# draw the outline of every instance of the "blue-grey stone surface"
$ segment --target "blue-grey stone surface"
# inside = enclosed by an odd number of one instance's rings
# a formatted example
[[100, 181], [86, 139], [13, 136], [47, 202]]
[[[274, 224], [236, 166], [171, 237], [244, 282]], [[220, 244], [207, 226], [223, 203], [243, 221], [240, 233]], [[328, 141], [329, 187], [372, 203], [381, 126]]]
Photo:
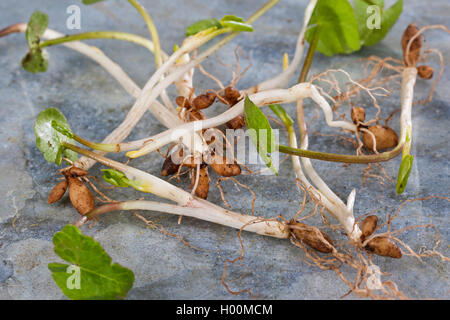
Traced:
[[[21, 69], [20, 62], [27, 49], [23, 33], [0, 38], [0, 299], [64, 299], [63, 295], [52, 279], [46, 264], [60, 260], [53, 252], [52, 235], [79, 217], [66, 197], [56, 204], [48, 205], [46, 199], [57, 178], [55, 165], [47, 164], [36, 147], [33, 126], [37, 114], [49, 106], [60, 108], [78, 134], [92, 140], [100, 140], [119, 124], [134, 101], [99, 65], [85, 57], [64, 47], [49, 47], [51, 58], [48, 73], [30, 74]], [[197, 251], [145, 225], [131, 214], [115, 212], [104, 216], [92, 229], [84, 228], [84, 232], [95, 237], [114, 260], [134, 271], [136, 279], [128, 299], [222, 299], [249, 298], [244, 294], [238, 297], [228, 294], [221, 281], [225, 259], [239, 256], [240, 248], [236, 230], [188, 218], [177, 224], [178, 217], [160, 213], [146, 212], [141, 214], [204, 251]], [[345, 199], [352, 188], [358, 189], [354, 211], [357, 217], [374, 209], [383, 221], [405, 200], [432, 195], [448, 196], [449, 162], [448, 129], [449, 125], [450, 75], [444, 71], [431, 103], [413, 107], [413, 145], [414, 165], [406, 192], [400, 196], [395, 193], [394, 183], [385, 178], [381, 186], [379, 178], [369, 178], [363, 186], [362, 165], [344, 167], [340, 164], [312, 161], [318, 172], [337, 194]], [[228, 267], [229, 285], [235, 290], [249, 288], [263, 299], [338, 299], [349, 290], [333, 271], [324, 271], [304, 263], [304, 253], [285, 240], [277, 240], [246, 233], [243, 237], [245, 252], [244, 264]], [[292, 56], [306, 1], [283, 0], [254, 24], [255, 32], [241, 35], [218, 52], [222, 62], [235, 64], [234, 49], [239, 45], [253, 65], [238, 84], [238, 88], [246, 88], [281, 72], [283, 52]], [[137, 13], [124, 1], [112, 0], [88, 7], [75, 0], [2, 0], [0, 4], [0, 27], [27, 20], [35, 9], [49, 13], [50, 27], [64, 33], [75, 33], [66, 27], [67, 7], [75, 3], [81, 7], [81, 31], [98, 30], [120, 30], [147, 36], [147, 29]], [[400, 36], [409, 23], [414, 22], [419, 26], [448, 23], [450, 8], [447, 0], [405, 0], [405, 10], [394, 28], [381, 43], [351, 55], [329, 58], [319, 54], [315, 56], [311, 73], [317, 73], [332, 68], [344, 68], [357, 80], [361, 75], [363, 63], [357, 59], [373, 56], [401, 58]], [[178, 0], [166, 1], [141, 0], [154, 18], [165, 52], [171, 52], [174, 44], [182, 42], [185, 27], [198, 19], [233, 14], [249, 16], [263, 1]], [[448, 298], [449, 282], [448, 264], [437, 258], [426, 258], [423, 263], [406, 255], [401, 261], [375, 257], [375, 261], [382, 270], [392, 274], [391, 278], [406, 295], [413, 298]], [[240, 176], [238, 180], [251, 186], [256, 193], [256, 214], [271, 217], [281, 214], [290, 219], [301, 206], [302, 195], [295, 186], [291, 163], [285, 161], [279, 176]], [[448, 203], [442, 199], [407, 204], [393, 224], [396, 229], [412, 225], [434, 223], [442, 236], [438, 250], [448, 256]], [[117, 40], [89, 41], [100, 48], [122, 67], [142, 87], [154, 70], [153, 57], [143, 48]], [[236, 212], [251, 213], [251, 195], [243, 188], [238, 189], [230, 182], [225, 182], [225, 196]], [[310, 134], [310, 144], [313, 149], [332, 152], [351, 153], [354, 149], [337, 137]], [[435, 239], [432, 230], [416, 229], [402, 234], [401, 238], [415, 250], [425, 245], [431, 247]], [[425, 45], [441, 50], [446, 65], [450, 64], [450, 37], [441, 31], [428, 31]], [[129, 139], [140, 138], [163, 131], [163, 127], [147, 113]], [[306, 104], [307, 120], [319, 115], [310, 124], [310, 132], [333, 133], [324, 123], [323, 115], [311, 104]], [[158, 153], [133, 161], [133, 165], [158, 176], [162, 161]], [[231, 80], [231, 70], [223, 65], [213, 56], [202, 65], [226, 83]], [[380, 100], [385, 118], [400, 105], [398, 86], [393, 85], [393, 95]], [[154, 198], [129, 190], [106, 191], [114, 199]], [[195, 81], [197, 92], [218, 87], [197, 71]], [[415, 91], [415, 98], [425, 98], [430, 90], [430, 81], [418, 80]], [[223, 206], [218, 189], [213, 186], [218, 177], [213, 174], [209, 200]], [[388, 176], [395, 179], [399, 162], [398, 158], [383, 165]], [[101, 166], [97, 165], [89, 172], [100, 177]], [[391, 122], [393, 129], [399, 130], [397, 114]], [[339, 232], [329, 231], [333, 238], [343, 240]], [[437, 70], [439, 61], [433, 58], [429, 63]], [[210, 114], [223, 110], [223, 106], [216, 105]], [[288, 111], [294, 116], [294, 105], [287, 105]], [[344, 275], [353, 276], [350, 269], [343, 268]], [[180, 184], [187, 189], [189, 182], [185, 178]], [[320, 225], [320, 218], [316, 216], [311, 222]], [[125, 160], [124, 156], [116, 154], [115, 159]], [[308, 202], [307, 212], [313, 208]], [[373, 172], [380, 175], [376, 166]], [[363, 97], [367, 105], [371, 102]]]

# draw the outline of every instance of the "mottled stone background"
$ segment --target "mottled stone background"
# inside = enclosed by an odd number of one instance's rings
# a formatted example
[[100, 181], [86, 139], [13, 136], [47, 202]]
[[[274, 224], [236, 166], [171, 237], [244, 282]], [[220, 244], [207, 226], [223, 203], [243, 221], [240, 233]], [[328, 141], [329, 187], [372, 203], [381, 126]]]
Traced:
[[[79, 217], [66, 198], [51, 206], [46, 203], [47, 194], [56, 182], [56, 166], [46, 163], [36, 148], [33, 126], [37, 113], [50, 106], [59, 108], [80, 135], [99, 141], [121, 122], [134, 100], [101, 67], [87, 58], [64, 47], [49, 47], [51, 58], [49, 72], [35, 75], [25, 72], [19, 64], [27, 49], [23, 33], [0, 39], [0, 299], [60, 299], [65, 298], [52, 279], [46, 264], [59, 260], [53, 252], [51, 240], [53, 234]], [[240, 248], [236, 230], [188, 218], [178, 225], [176, 216], [147, 212], [145, 216], [205, 251], [197, 251], [187, 247], [178, 240], [147, 227], [128, 212], [107, 214], [90, 230], [85, 227], [84, 232], [95, 237], [115, 261], [134, 270], [136, 280], [128, 298], [133, 299], [234, 299], [220, 283], [225, 259], [239, 256]], [[358, 191], [355, 206], [356, 217], [375, 209], [383, 221], [387, 213], [394, 212], [403, 200], [431, 195], [448, 196], [449, 161], [448, 144], [450, 77], [445, 71], [430, 104], [413, 107], [413, 145], [414, 165], [406, 192], [399, 197], [392, 182], [371, 178], [362, 186], [362, 165], [344, 167], [340, 164], [313, 161], [317, 170], [336, 193], [345, 199], [353, 187]], [[288, 299], [337, 299], [348, 291], [333, 271], [323, 271], [304, 263], [304, 253], [287, 242], [244, 233], [245, 253], [244, 266], [229, 267], [229, 278], [238, 280], [229, 282], [233, 289], [251, 288], [261, 298]], [[252, 67], [238, 84], [238, 88], [246, 88], [280, 72], [283, 52], [292, 56], [306, 1], [283, 0], [254, 24], [255, 33], [241, 35], [219, 52], [220, 58], [227, 63], [235, 63], [233, 51], [239, 45], [252, 62]], [[81, 31], [115, 29], [147, 36], [146, 27], [135, 11], [124, 1], [111, 0], [91, 7], [82, 6], [81, 1], [3, 0], [0, 4], [0, 27], [27, 20], [33, 11], [38, 9], [50, 15], [50, 27], [64, 33], [73, 33], [66, 28], [66, 8], [73, 3], [81, 6]], [[448, 24], [450, 8], [447, 0], [405, 0], [405, 10], [392, 31], [381, 43], [352, 55], [329, 58], [317, 53], [311, 72], [316, 74], [329, 68], [345, 68], [356, 80], [361, 75], [363, 63], [357, 60], [371, 55], [401, 57], [400, 35], [411, 21], [420, 26], [431, 24]], [[233, 14], [248, 17], [263, 1], [226, 1], [214, 0], [162, 1], [142, 0], [154, 19], [160, 33], [164, 50], [171, 53], [174, 44], [182, 42], [185, 27], [198, 19]], [[437, 297], [448, 298], [448, 265], [437, 258], [424, 259], [424, 264], [409, 256], [397, 261], [375, 256], [375, 261], [407, 295], [413, 298]], [[256, 193], [256, 214], [268, 217], [282, 214], [288, 219], [300, 208], [302, 196], [295, 187], [291, 164], [287, 160], [282, 166], [279, 176], [240, 176], [239, 181], [250, 185]], [[90, 41], [103, 50], [142, 87], [154, 69], [153, 58], [144, 48], [118, 41]], [[408, 203], [394, 224], [394, 229], [416, 224], [435, 223], [441, 234], [440, 251], [448, 255], [448, 203], [442, 200]], [[310, 145], [315, 149], [333, 152], [352, 153], [352, 147], [335, 136], [310, 135]], [[250, 214], [252, 196], [244, 189], [239, 190], [227, 181], [225, 195], [234, 210]], [[438, 30], [426, 33], [426, 45], [437, 48], [444, 54], [444, 63], [449, 64], [449, 36]], [[416, 250], [435, 241], [431, 231], [414, 229], [400, 236]], [[144, 137], [162, 131], [163, 127], [147, 113], [129, 139]], [[133, 165], [159, 176], [162, 159], [155, 153], [147, 157], [133, 161]], [[311, 104], [306, 104], [307, 120], [319, 115], [310, 125], [310, 131], [333, 132], [324, 125], [323, 115]], [[227, 83], [231, 78], [231, 72], [213, 57], [204, 63], [204, 67]], [[400, 105], [397, 85], [389, 99], [380, 99], [384, 118]], [[136, 199], [144, 195], [122, 189], [107, 193], [117, 199]], [[425, 98], [430, 89], [430, 81], [417, 80], [415, 98]], [[197, 72], [195, 82], [197, 90], [216, 88], [215, 84]], [[396, 177], [399, 158], [383, 165], [389, 177]], [[211, 187], [209, 200], [221, 204], [218, 188]], [[398, 114], [391, 123], [398, 133]], [[210, 113], [220, 112], [224, 107], [217, 104]], [[101, 176], [97, 164], [90, 173]], [[334, 231], [333, 238], [343, 240], [342, 235]], [[286, 107], [294, 116], [294, 105]], [[189, 182], [185, 178], [180, 185], [187, 187]], [[350, 270], [343, 268], [344, 273], [350, 277]], [[438, 68], [434, 58], [430, 64]], [[312, 223], [320, 224], [318, 216]], [[124, 161], [124, 156], [113, 156]]]

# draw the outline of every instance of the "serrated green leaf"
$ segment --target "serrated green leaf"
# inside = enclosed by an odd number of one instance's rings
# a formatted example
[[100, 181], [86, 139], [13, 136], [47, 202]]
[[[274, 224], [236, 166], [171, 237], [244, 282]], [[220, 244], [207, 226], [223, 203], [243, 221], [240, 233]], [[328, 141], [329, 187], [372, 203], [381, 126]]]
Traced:
[[[358, 29], [361, 45], [370, 46], [376, 44], [384, 38], [398, 19], [403, 9], [403, 0], [396, 1], [391, 7], [384, 11], [384, 1], [354, 0], [354, 8], [355, 14], [358, 24]], [[367, 25], [367, 20], [375, 13], [367, 13], [367, 8], [372, 5], [378, 5], [380, 9], [380, 29], [370, 29]]]
[[[134, 281], [134, 275], [132, 271], [116, 263], [112, 263], [110, 256], [105, 251], [100, 244], [91, 237], [83, 235], [79, 229], [72, 225], [65, 225], [61, 231], [56, 233], [53, 237], [54, 250], [57, 255], [70, 264], [56, 263], [51, 263], [47, 266], [52, 273], [54, 281], [68, 298], [76, 300], [113, 299], [125, 298], [128, 291], [132, 288]], [[78, 276], [79, 284], [73, 281]], [[70, 271], [71, 266], [74, 270]]]
[[412, 168], [413, 160], [414, 157], [411, 155], [406, 155], [402, 160], [399, 170], [396, 189], [397, 193], [399, 194], [403, 193], [407, 185], [410, 173]]
[[27, 71], [33, 73], [43, 72], [47, 71], [48, 67], [49, 60], [49, 56], [46, 50], [39, 47], [35, 47], [30, 49], [26, 56], [22, 60], [22, 67]]
[[48, 26], [48, 17], [46, 14], [39, 11], [35, 11], [31, 16], [29, 20], [25, 34], [28, 44], [29, 48], [34, 48], [38, 47], [41, 38]]
[[35, 123], [34, 130], [36, 138], [36, 145], [43, 154], [45, 159], [49, 162], [53, 162], [60, 165], [62, 160], [63, 155], [72, 161], [76, 161], [78, 157], [76, 153], [70, 150], [62, 148], [61, 142], [69, 142], [67, 143], [76, 144], [74, 140], [60, 133], [52, 127], [52, 121], [56, 121], [60, 125], [70, 131], [70, 128], [64, 115], [56, 108], [48, 108], [40, 113], [37, 118]]
[[294, 122], [293, 120], [281, 105], [277, 104], [272, 104], [268, 106], [283, 122], [287, 127], [288, 127], [292, 126]]
[[210, 18], [212, 19], [206, 19], [198, 21], [192, 24], [186, 28], [186, 36], [191, 36], [196, 34], [202, 31], [215, 27], [220, 29], [222, 26], [218, 19]]
[[129, 185], [129, 180], [124, 173], [121, 172], [117, 170], [111, 169], [101, 169], [102, 173], [103, 171], [104, 173], [102, 177], [105, 181], [115, 186], [120, 187], [128, 187]]
[[[277, 175], [279, 175], [274, 167], [273, 168], [270, 152], [275, 151], [276, 147], [274, 143], [274, 136], [270, 124], [268, 120], [264, 114], [247, 96], [244, 102], [244, 110], [245, 120], [248, 130], [249, 135], [258, 152], [262, 159], [269, 168]], [[265, 135], [266, 139], [265, 140], [261, 138]]]
[[319, 0], [314, 10], [310, 20], [309, 27], [306, 33], [306, 39], [311, 43], [313, 36], [318, 36], [318, 41], [316, 50], [328, 56], [344, 53], [350, 53], [360, 49], [360, 44], [357, 24], [352, 6], [347, 0]]
[[95, 3], [103, 1], [104, 0], [83, 0], [83, 2], [82, 0], [83, 4], [88, 5], [95, 4]]

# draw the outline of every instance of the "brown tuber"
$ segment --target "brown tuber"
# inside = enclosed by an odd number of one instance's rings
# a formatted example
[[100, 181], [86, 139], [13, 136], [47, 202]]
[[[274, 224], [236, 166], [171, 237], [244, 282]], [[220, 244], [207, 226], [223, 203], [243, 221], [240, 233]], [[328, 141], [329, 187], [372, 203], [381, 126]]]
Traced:
[[412, 42], [407, 56], [406, 51], [409, 42], [413, 37], [419, 30], [415, 24], [410, 24], [406, 29], [403, 34], [401, 41], [403, 52], [403, 58], [404, 64], [408, 67], [412, 67], [416, 65], [419, 59], [420, 55], [420, 51], [422, 47], [422, 35], [417, 36]]
[[351, 111], [351, 118], [354, 124], [356, 125], [360, 122], [364, 122], [365, 118], [365, 109], [361, 107], [353, 107]]
[[401, 258], [402, 254], [400, 248], [394, 243], [386, 237], [376, 237], [371, 240], [367, 243], [366, 249], [367, 249], [378, 255], [393, 258]]
[[[374, 135], [376, 143], [376, 149], [381, 150], [389, 148], [394, 147], [398, 144], [398, 137], [394, 130], [388, 127], [384, 127], [380, 125], [368, 126], [368, 130]], [[363, 131], [363, 140], [365, 147], [369, 150], [373, 150], [374, 144], [372, 135], [365, 131]]]
[[211, 92], [209, 92], [198, 96], [194, 99], [192, 104], [193, 104], [194, 109], [199, 110], [207, 108], [213, 104], [215, 100], [216, 96], [216, 94]]
[[224, 95], [222, 96], [228, 103], [231, 106], [235, 105], [238, 102], [241, 95], [239, 91], [235, 87], [231, 86], [229, 86], [225, 88]]
[[246, 125], [244, 115], [240, 115], [236, 117], [225, 123], [228, 128], [236, 130], [242, 128]]
[[231, 161], [227, 158], [228, 157], [215, 155], [210, 158], [209, 161], [211, 168], [218, 174], [225, 177], [237, 176], [241, 173], [241, 169], [239, 165], [235, 161]]
[[161, 175], [164, 176], [172, 175], [176, 173], [178, 170], [180, 165], [173, 162], [172, 159], [171, 155], [169, 155], [165, 160], [162, 167], [161, 171]]
[[432, 78], [434, 73], [434, 69], [431, 67], [426, 65], [422, 65], [417, 67], [418, 74], [421, 78], [426, 79], [430, 79]]
[[84, 215], [95, 208], [95, 202], [93, 197], [87, 186], [78, 178], [69, 176], [68, 178], [69, 190], [69, 196], [72, 204], [77, 211], [82, 215]]
[[367, 217], [362, 221], [361, 228], [362, 233], [361, 240], [363, 241], [373, 234], [374, 230], [375, 231], [378, 221], [378, 220], [377, 216], [373, 215]]
[[294, 222], [289, 225], [297, 227], [292, 229], [292, 233], [294, 234], [295, 238], [301, 241], [312, 248], [320, 252], [325, 253], [329, 253], [333, 251], [333, 241], [326, 233], [319, 229], [299, 222]]
[[[197, 186], [195, 190], [195, 194], [200, 198], [205, 199], [208, 197], [210, 178], [209, 180], [208, 170], [207, 166], [201, 166], [200, 169], [199, 174], [199, 178]], [[195, 183], [195, 179], [196, 175], [193, 176]]]
[[48, 197], [48, 204], [50, 204], [60, 200], [67, 190], [68, 184], [67, 180], [64, 180], [60, 182], [50, 191], [50, 193]]
[[189, 101], [186, 97], [182, 96], [178, 96], [176, 99], [176, 102], [179, 107], [190, 109], [191, 107], [191, 105]]

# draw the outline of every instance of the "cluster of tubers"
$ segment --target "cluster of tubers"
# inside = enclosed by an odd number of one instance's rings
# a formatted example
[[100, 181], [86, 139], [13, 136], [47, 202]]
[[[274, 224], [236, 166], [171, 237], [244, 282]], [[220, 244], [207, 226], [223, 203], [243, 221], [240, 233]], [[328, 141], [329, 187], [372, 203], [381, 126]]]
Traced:
[[[403, 63], [408, 67], [415, 67], [419, 61], [420, 57], [420, 52], [422, 47], [423, 39], [422, 35], [416, 36], [419, 30], [415, 24], [410, 24], [406, 29], [403, 34], [401, 42], [403, 51]], [[434, 72], [433, 68], [427, 65], [417, 66], [418, 75], [424, 79], [432, 79]], [[415, 35], [414, 41], [412, 41], [408, 52], [407, 50], [408, 44]]]
[[[289, 225], [293, 236], [298, 240], [315, 250], [324, 253], [330, 253], [334, 250], [333, 241], [327, 234], [318, 228], [301, 223], [293, 220]], [[393, 258], [402, 258], [402, 253], [399, 247], [387, 237], [381, 236], [376, 236], [369, 240], [364, 248], [368, 251], [381, 256]], [[376, 229], [378, 221], [377, 216], [372, 215], [367, 217], [362, 221], [361, 226], [362, 235], [361, 236], [361, 244], [372, 235]]]
[[[210, 180], [208, 170], [208, 165], [219, 175], [225, 177], [230, 177], [239, 175], [241, 171], [240, 165], [224, 156], [216, 154], [213, 150], [210, 155], [203, 155], [201, 159], [195, 159], [192, 157], [187, 157], [183, 159], [183, 149], [174, 152], [169, 156], [167, 156], [163, 164], [161, 171], [161, 176], [169, 176], [178, 172], [181, 166], [187, 167], [192, 169], [199, 170], [198, 174], [192, 174], [192, 186], [194, 186], [198, 175], [198, 179], [194, 194], [202, 199], [206, 199], [208, 194]], [[189, 116], [189, 121], [193, 121], [206, 119], [206, 116], [200, 111], [211, 106], [215, 101], [218, 95], [212, 92], [207, 92], [192, 99], [182, 96], [176, 97], [176, 102], [179, 107], [186, 109]], [[232, 86], [229, 86], [224, 89], [224, 93], [221, 95], [219, 101], [226, 103], [229, 107], [240, 101], [241, 96], [240, 92]], [[245, 124], [244, 116], [240, 115], [227, 123], [227, 128], [237, 129], [242, 128]], [[183, 161], [175, 161], [171, 156], [177, 156], [177, 160], [182, 159]]]
[[65, 179], [57, 184], [51, 191], [48, 197], [48, 203], [50, 204], [60, 200], [63, 197], [68, 187], [69, 191], [69, 197], [72, 204], [75, 209], [82, 215], [86, 214], [95, 208], [95, 203], [94, 198], [88, 188], [80, 178], [80, 177], [85, 176], [88, 174], [86, 171], [76, 167], [71, 167], [61, 171]]

